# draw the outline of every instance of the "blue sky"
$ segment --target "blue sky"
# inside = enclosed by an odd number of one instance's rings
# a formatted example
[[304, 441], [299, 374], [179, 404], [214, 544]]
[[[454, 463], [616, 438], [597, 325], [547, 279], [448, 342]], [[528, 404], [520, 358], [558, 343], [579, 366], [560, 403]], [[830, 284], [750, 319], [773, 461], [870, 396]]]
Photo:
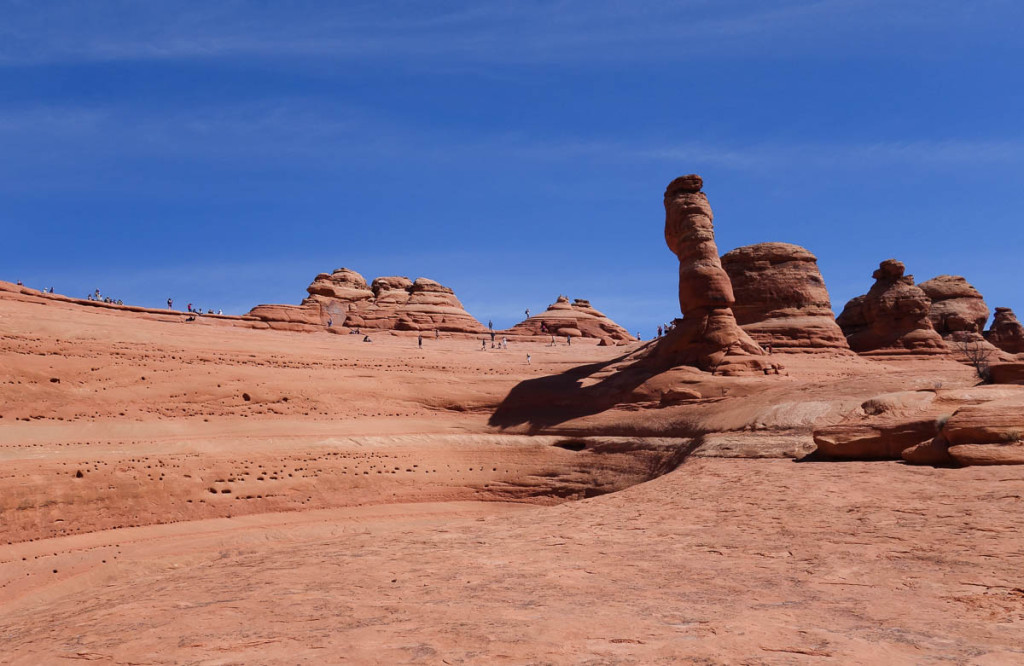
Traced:
[[800, 243], [817, 255], [837, 313], [848, 298], [866, 291], [879, 260], [898, 257], [920, 281], [943, 273], [964, 274], [994, 306], [1024, 307], [1021, 291], [1024, 195], [1024, 3], [1007, 0], [629, 1], [475, 2], [175, 2], [0, 0], [0, 278], [80, 296], [96, 288], [132, 303], [160, 305], [168, 298], [239, 314], [263, 302], [299, 302], [314, 274], [345, 265], [366, 275], [428, 276], [452, 287], [475, 317], [504, 326], [518, 321], [525, 307], [538, 312], [560, 293], [585, 298], [627, 327], [649, 336], [657, 324], [677, 316], [675, 258], [663, 244], [662, 190], [675, 175], [701, 173], [714, 209], [720, 250], [768, 240]]

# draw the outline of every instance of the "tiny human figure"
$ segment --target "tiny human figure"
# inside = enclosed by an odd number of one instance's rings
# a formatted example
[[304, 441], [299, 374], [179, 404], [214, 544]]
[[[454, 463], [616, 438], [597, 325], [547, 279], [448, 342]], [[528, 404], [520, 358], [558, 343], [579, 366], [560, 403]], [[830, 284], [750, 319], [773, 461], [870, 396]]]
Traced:
[[481, 349], [486, 351], [486, 338], [482, 339], [482, 345]]
[[218, 309], [217, 312], [218, 315], [223, 315], [223, 313], [222, 309]]
[[23, 282], [20, 279], [16, 281], [16, 285], [19, 286], [23, 286]]
[[54, 293], [54, 288], [52, 285], [49, 289], [49, 293], [52, 294]]
[[547, 328], [545, 323], [543, 322], [541, 322], [540, 327], [541, 332], [543, 333], [547, 333]]
[[642, 339], [639, 332], [637, 332], [636, 335], [636, 337], [638, 341], [642, 340]]
[[526, 355], [526, 360], [528, 365], [532, 365], [531, 360], [531, 355], [529, 354]]
[[530, 316], [530, 311], [528, 307], [526, 310], [525, 308], [525, 314], [526, 318], [529, 318]]
[[501, 341], [501, 348], [506, 350], [508, 349], [507, 340], [507, 339], [504, 335]]
[[571, 335], [569, 334], [566, 335], [567, 345], [571, 346]]
[[435, 332], [435, 340], [439, 340], [439, 329], [435, 329], [434, 334]]
[[333, 325], [333, 318], [329, 317], [326, 324], [328, 328], [331, 328]]
[[662, 337], [663, 329], [663, 328], [660, 324], [657, 328], [657, 337]]
[[488, 328], [489, 330], [493, 330], [493, 322], [494, 321], [490, 320], [488, 322]]
[[173, 305], [173, 300], [172, 298], [168, 298], [167, 301], [167, 307], [168, 309], [172, 309]]
[[492, 347], [494, 346], [495, 338], [495, 333], [492, 329], [490, 332], [490, 336]]
[[418, 335], [418, 346], [421, 350], [423, 346], [423, 337], [420, 333], [420, 335]]
[[361, 341], [366, 342], [372, 342], [372, 341], [369, 336], [370, 335], [364, 335], [363, 340]]
[[191, 313], [192, 311], [193, 313], [193, 307], [192, 303], [188, 303], [187, 307], [187, 311]]
[[549, 346], [555, 346], [556, 344], [556, 339], [554, 334], [552, 332], [551, 336], [551, 340]]

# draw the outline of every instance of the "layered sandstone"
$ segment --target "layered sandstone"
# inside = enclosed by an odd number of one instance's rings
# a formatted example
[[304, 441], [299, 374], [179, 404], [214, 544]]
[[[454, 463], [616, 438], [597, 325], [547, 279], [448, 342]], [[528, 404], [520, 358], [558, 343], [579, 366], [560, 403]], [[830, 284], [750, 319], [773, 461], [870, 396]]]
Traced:
[[962, 276], [941, 275], [918, 285], [931, 300], [931, 305], [928, 316], [936, 331], [946, 340], [971, 340], [982, 341], [982, 332], [990, 314], [989, 309], [980, 293]]
[[1017, 354], [1024, 353], [1024, 326], [1019, 322], [1011, 309], [1006, 307], [997, 307], [990, 330], [984, 333], [985, 340], [1002, 350], [1011, 354]]
[[787, 243], [769, 242], [734, 249], [721, 257], [722, 264], [731, 281], [736, 301], [732, 308], [737, 321], [746, 332], [763, 347], [770, 346], [775, 352], [823, 352], [841, 350], [848, 353], [849, 346], [843, 333], [835, 321], [828, 292], [818, 267], [816, 257], [803, 247]]
[[418, 331], [438, 331], [480, 334], [486, 328], [466, 311], [451, 289], [424, 277], [414, 281], [402, 276], [379, 277], [369, 285], [359, 273], [342, 267], [330, 274], [320, 273], [307, 289], [309, 296], [299, 305], [259, 305], [248, 314], [266, 322], [272, 328], [288, 330], [319, 330], [328, 325], [330, 330], [340, 332], [355, 329]]
[[770, 367], [761, 348], [737, 323], [732, 309], [735, 299], [730, 278], [722, 266], [715, 241], [712, 210], [706, 195], [702, 191], [703, 182], [700, 176], [692, 174], [677, 178], [670, 183], [664, 194], [666, 244], [679, 259], [678, 296], [683, 319], [675, 321], [675, 327], [659, 343], [654, 354], [655, 359], [675, 365], [688, 365], [723, 374], [740, 374], [752, 371], [765, 371]]
[[570, 302], [567, 297], [561, 295], [543, 312], [532, 316], [509, 329], [510, 334], [518, 335], [539, 336], [549, 335], [578, 337], [599, 339], [608, 344], [634, 341], [635, 339], [628, 331], [591, 306], [589, 300], [577, 298]]
[[936, 331], [929, 317], [931, 301], [925, 292], [914, 284], [913, 275], [905, 275], [905, 265], [893, 258], [882, 262], [873, 275], [876, 281], [868, 293], [850, 300], [837, 320], [851, 348], [857, 353], [926, 355], [946, 353], [947, 349], [942, 338]]

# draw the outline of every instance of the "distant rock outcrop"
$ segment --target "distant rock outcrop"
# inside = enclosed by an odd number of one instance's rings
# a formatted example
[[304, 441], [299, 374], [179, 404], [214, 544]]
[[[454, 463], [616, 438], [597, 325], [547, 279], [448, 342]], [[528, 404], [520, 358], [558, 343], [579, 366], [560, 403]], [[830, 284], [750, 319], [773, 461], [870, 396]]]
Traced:
[[535, 336], [554, 335], [562, 337], [567, 336], [599, 339], [608, 344], [635, 341], [628, 331], [591, 306], [589, 300], [576, 298], [572, 303], [565, 295], [560, 297], [543, 312], [532, 316], [508, 330], [508, 334]]
[[739, 374], [752, 371], [764, 371], [770, 367], [763, 350], [737, 323], [731, 308], [736, 301], [729, 276], [722, 267], [714, 237], [713, 214], [706, 195], [702, 192], [703, 181], [699, 175], [689, 175], [672, 180], [664, 194], [666, 244], [679, 258], [679, 303], [683, 317], [667, 335], [659, 341], [652, 357], [676, 365], [689, 365], [723, 374]]
[[928, 316], [936, 331], [946, 340], [972, 340], [983, 341], [982, 333], [989, 316], [989, 309], [980, 293], [961, 276], [941, 275], [918, 285], [932, 301]]
[[763, 347], [770, 345], [776, 352], [827, 352], [839, 350], [849, 353], [849, 346], [843, 333], [835, 321], [828, 292], [817, 265], [817, 258], [803, 247], [787, 243], [770, 242], [736, 248], [721, 257], [722, 264], [731, 281], [736, 301], [732, 308], [736, 320], [747, 333]]
[[941, 337], [935, 330], [929, 317], [931, 302], [926, 293], [914, 284], [913, 275], [904, 275], [905, 265], [893, 258], [882, 262], [873, 275], [876, 281], [868, 293], [850, 300], [837, 320], [852, 349], [859, 353], [894, 354], [944, 354], [947, 349]]
[[422, 331], [438, 330], [447, 332], [480, 333], [487, 329], [465, 310], [451, 289], [426, 278], [411, 279], [397, 276], [376, 278], [369, 287], [360, 273], [342, 267], [329, 274], [321, 272], [307, 288], [309, 295], [300, 305], [259, 305], [248, 314], [262, 320], [272, 328], [287, 330], [321, 330], [330, 322], [330, 330], [341, 332], [351, 329]]
[[1024, 353], [1024, 326], [1019, 322], [1011, 309], [1006, 307], [997, 307], [990, 330], [983, 333], [986, 340], [1003, 351], [1012, 354]]

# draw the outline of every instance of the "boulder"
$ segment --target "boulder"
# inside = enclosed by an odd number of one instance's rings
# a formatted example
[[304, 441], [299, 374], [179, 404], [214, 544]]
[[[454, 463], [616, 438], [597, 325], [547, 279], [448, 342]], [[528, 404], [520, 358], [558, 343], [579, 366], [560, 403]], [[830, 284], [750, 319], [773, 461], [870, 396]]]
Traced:
[[509, 329], [508, 333], [516, 335], [542, 336], [549, 335], [592, 338], [604, 341], [608, 344], [635, 341], [634, 337], [604, 314], [592, 307], [588, 300], [578, 298], [571, 302], [564, 296], [561, 296], [543, 312], [532, 316]]
[[1019, 322], [1011, 309], [1006, 307], [997, 307], [990, 330], [983, 333], [986, 340], [1003, 351], [1012, 354], [1024, 353], [1024, 326]]
[[771, 242], [737, 248], [721, 257], [722, 265], [731, 280], [736, 302], [732, 307], [736, 320], [747, 333], [763, 347], [770, 345], [774, 352], [849, 352], [849, 346], [832, 313], [829, 295], [813, 254], [800, 246], [786, 243]]
[[1024, 388], [1009, 397], [980, 404], [965, 406], [955, 412], [948, 420], [942, 430], [942, 437], [949, 442], [948, 454], [961, 465], [1024, 464]]
[[679, 259], [678, 294], [682, 319], [677, 319], [669, 333], [658, 341], [651, 360], [667, 365], [690, 365], [713, 373], [730, 374], [763, 373], [771, 367], [762, 349], [737, 323], [732, 309], [735, 299], [730, 278], [722, 266], [714, 236], [713, 215], [708, 199], [702, 191], [703, 181], [699, 175], [689, 175], [672, 180], [664, 194], [666, 244]]
[[942, 337], [936, 332], [929, 317], [931, 302], [925, 291], [914, 285], [913, 275], [904, 275], [905, 268], [902, 262], [890, 259], [882, 262], [873, 275], [876, 281], [868, 293], [850, 300], [837, 320], [852, 350], [864, 354], [894, 354], [933, 355], [948, 353]]
[[934, 417], [907, 420], [901, 419], [886, 419], [857, 424], [845, 424], [829, 426], [814, 431], [813, 438], [817, 448], [817, 455], [829, 459], [862, 460], [899, 460], [906, 449], [933, 439], [939, 433], [939, 424]]
[[[937, 332], [946, 339], [950, 339], [956, 334], [969, 334], [980, 337], [989, 316], [989, 310], [980, 293], [961, 276], [941, 275], [918, 285], [932, 301], [928, 316]], [[962, 339], [962, 335], [957, 338]]]

